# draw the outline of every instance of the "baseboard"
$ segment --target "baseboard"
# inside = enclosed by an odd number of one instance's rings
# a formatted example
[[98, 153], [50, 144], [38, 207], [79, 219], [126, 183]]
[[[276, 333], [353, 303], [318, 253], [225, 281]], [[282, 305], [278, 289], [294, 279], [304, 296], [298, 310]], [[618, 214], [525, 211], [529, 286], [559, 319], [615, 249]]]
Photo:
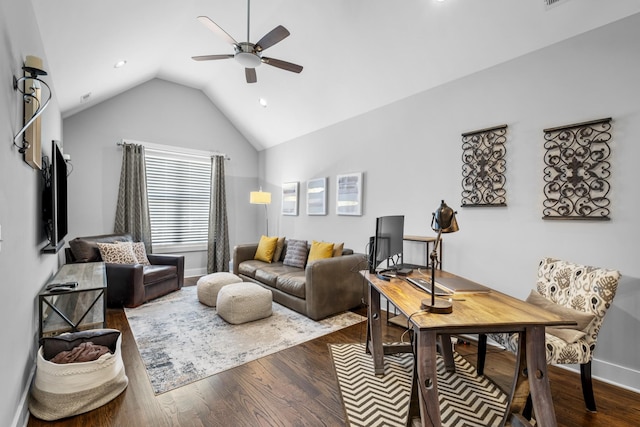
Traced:
[[[592, 362], [592, 378], [605, 383], [631, 391], [636, 393], [640, 393], [640, 371], [598, 359], [593, 357]], [[580, 375], [580, 369], [579, 365], [560, 365], [553, 365], [574, 372]], [[489, 338], [487, 344], [495, 347], [504, 348], [497, 343]], [[474, 341], [478, 340], [472, 335], [467, 337]]]
[[185, 270], [184, 275], [186, 277], [191, 277], [202, 276], [207, 274], [206, 268], [195, 268], [191, 269]]
[[25, 386], [15, 413], [11, 426], [16, 427], [25, 427], [28, 425], [29, 415], [30, 415], [28, 407], [28, 397], [30, 389], [35, 373], [36, 369], [35, 360], [31, 369]]

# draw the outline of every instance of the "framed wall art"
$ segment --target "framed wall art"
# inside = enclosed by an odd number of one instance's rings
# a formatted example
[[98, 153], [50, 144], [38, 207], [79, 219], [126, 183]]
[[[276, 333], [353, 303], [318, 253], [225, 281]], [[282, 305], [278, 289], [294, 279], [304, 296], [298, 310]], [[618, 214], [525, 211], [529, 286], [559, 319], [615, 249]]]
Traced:
[[347, 215], [358, 216], [362, 215], [362, 185], [363, 175], [360, 171], [359, 173], [354, 173], [337, 175], [336, 184], [336, 213], [339, 215]]
[[298, 192], [299, 182], [289, 182], [287, 183], [283, 183], [282, 188], [282, 215], [290, 215], [294, 216], [298, 215]]
[[323, 178], [319, 178], [307, 181], [307, 215], [326, 215], [327, 213], [326, 209], [327, 195], [326, 187], [327, 177]]

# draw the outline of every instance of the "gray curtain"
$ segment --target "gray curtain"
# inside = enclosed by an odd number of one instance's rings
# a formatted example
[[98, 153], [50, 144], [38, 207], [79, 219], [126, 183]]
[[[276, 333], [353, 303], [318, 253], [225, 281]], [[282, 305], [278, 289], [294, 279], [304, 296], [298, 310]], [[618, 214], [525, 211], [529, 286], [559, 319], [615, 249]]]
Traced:
[[114, 229], [115, 233], [130, 233], [134, 240], [144, 242], [147, 253], [152, 253], [151, 236], [151, 231], [147, 193], [147, 185], [145, 167], [145, 155], [143, 146], [135, 144], [123, 144], [123, 150], [122, 163]]
[[211, 157], [211, 187], [208, 238], [207, 271], [209, 273], [224, 271], [229, 271], [228, 267], [230, 259], [226, 199], [225, 189], [224, 156], [217, 155]]

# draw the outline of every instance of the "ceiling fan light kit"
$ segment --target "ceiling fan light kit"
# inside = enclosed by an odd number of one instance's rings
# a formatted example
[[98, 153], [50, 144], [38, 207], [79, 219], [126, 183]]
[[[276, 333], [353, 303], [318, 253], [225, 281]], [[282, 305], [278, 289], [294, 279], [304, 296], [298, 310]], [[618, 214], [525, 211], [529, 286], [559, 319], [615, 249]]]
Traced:
[[288, 71], [296, 73], [300, 73], [303, 68], [302, 66], [278, 59], [262, 57], [262, 52], [272, 46], [278, 43], [290, 35], [289, 31], [280, 25], [273, 29], [254, 44], [249, 41], [250, 15], [250, 0], [248, 0], [247, 13], [247, 42], [238, 42], [225, 31], [209, 18], [205, 16], [199, 16], [197, 19], [208, 28], [226, 41], [234, 46], [234, 54], [225, 54], [193, 56], [192, 59], [198, 61], [204, 61], [234, 58], [241, 65], [245, 68], [245, 75], [247, 83], [253, 83], [257, 82], [257, 78], [255, 69], [263, 63]]

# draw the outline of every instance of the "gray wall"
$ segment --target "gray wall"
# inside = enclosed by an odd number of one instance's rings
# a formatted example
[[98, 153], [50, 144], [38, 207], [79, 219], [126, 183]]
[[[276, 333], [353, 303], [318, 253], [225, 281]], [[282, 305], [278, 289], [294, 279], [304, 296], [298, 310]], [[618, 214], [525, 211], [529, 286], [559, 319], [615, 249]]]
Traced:
[[[601, 332], [593, 366], [595, 376], [640, 391], [640, 356], [636, 348], [640, 338], [640, 267], [635, 246], [640, 239], [640, 225], [635, 217], [640, 208], [638, 160], [640, 156], [640, 111], [638, 107], [640, 64], [637, 44], [640, 39], [640, 14], [610, 25], [321, 130], [260, 153], [261, 177], [274, 195], [269, 217], [277, 234], [289, 237], [345, 242], [345, 246], [364, 252], [369, 236], [373, 234], [377, 215], [405, 214], [405, 234], [434, 235], [428, 224], [441, 199], [457, 208], [460, 232], [445, 236], [444, 268], [524, 299], [535, 283], [537, 265], [542, 256], [553, 256], [580, 263], [620, 270], [624, 277]], [[544, 128], [609, 117], [613, 118], [611, 194], [611, 222], [542, 221]], [[461, 133], [507, 123], [507, 208], [461, 208]], [[300, 180], [302, 190], [307, 179], [329, 177], [329, 215], [321, 217], [306, 215], [303, 196], [297, 217], [279, 215], [281, 183]], [[335, 174], [364, 171], [364, 214], [360, 218], [335, 215]], [[404, 245], [415, 263], [424, 257], [417, 247]]]
[[[54, 255], [44, 255], [39, 252], [47, 243], [41, 224], [41, 202], [42, 180], [40, 172], [27, 165], [23, 160], [23, 156], [12, 144], [13, 136], [21, 127], [23, 111], [21, 95], [12, 89], [12, 76], [23, 76], [22, 66], [26, 55], [35, 55], [44, 59], [44, 68], [49, 71], [31, 2], [19, 0], [3, 0], [0, 5], [0, 100], [0, 221], [2, 236], [0, 243], [0, 316], [2, 349], [0, 355], [0, 426], [24, 425], [28, 414], [24, 405], [34, 365], [37, 346], [37, 293], [58, 267], [58, 257]], [[60, 139], [62, 122], [53, 87], [54, 98], [42, 115], [42, 133], [43, 155], [50, 156], [51, 139]], [[51, 85], [51, 79], [44, 77], [45, 81]]]
[[[258, 153], [201, 91], [158, 79], [154, 79], [64, 120], [64, 141], [65, 153], [70, 154], [74, 168], [69, 178], [69, 239], [79, 236], [109, 233], [113, 231], [122, 153], [116, 142], [124, 138], [172, 146], [226, 153], [232, 159], [225, 164], [229, 227], [231, 250], [236, 243], [256, 241], [258, 237], [258, 215], [262, 214], [258, 207], [248, 204], [249, 192], [258, 188]], [[206, 273], [206, 251], [186, 253], [186, 276]]]

